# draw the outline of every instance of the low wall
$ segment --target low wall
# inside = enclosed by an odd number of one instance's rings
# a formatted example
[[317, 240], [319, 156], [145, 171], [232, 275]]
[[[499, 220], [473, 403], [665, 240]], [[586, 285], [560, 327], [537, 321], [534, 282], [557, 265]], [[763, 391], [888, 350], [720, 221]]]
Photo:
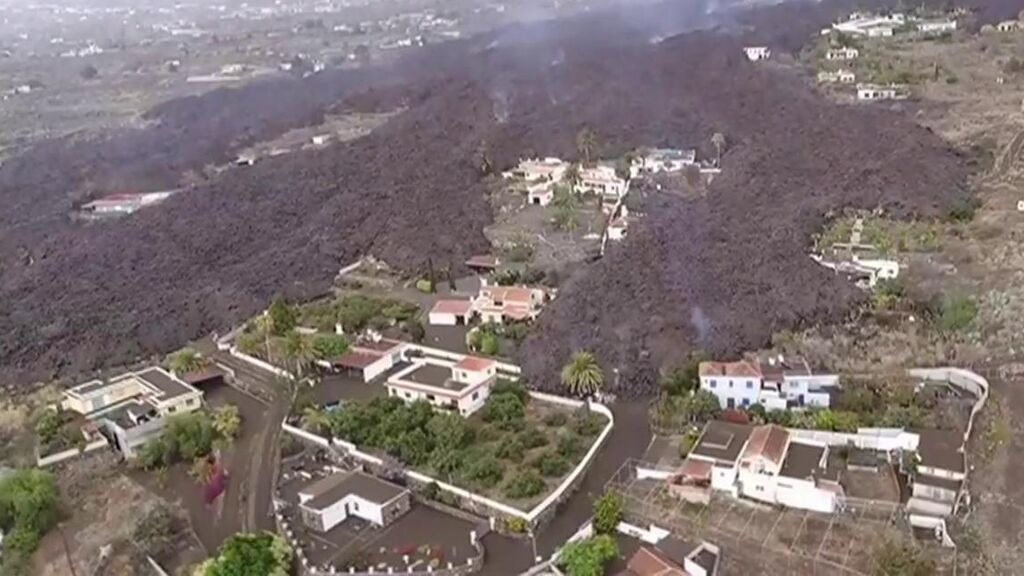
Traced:
[[99, 439], [85, 445], [84, 449], [73, 448], [60, 452], [42, 457], [37, 456], [37, 467], [43, 467], [53, 465], [78, 456], [109, 446], [109, 443], [106, 438], [101, 436]]
[[293, 375], [287, 371], [250, 355], [240, 352], [237, 347], [233, 346], [229, 350], [231, 355], [239, 359], [259, 368], [273, 373], [279, 376], [290, 379], [294, 379]]
[[327, 448], [331, 448], [331, 443], [328, 439], [311, 433], [296, 427], [290, 425], [286, 422], [282, 422], [282, 427], [283, 431], [294, 435], [305, 441], [311, 442], [320, 446]]
[[[407, 343], [407, 350], [415, 350], [423, 354], [457, 362], [467, 357], [467, 354], [459, 353], [414, 343]], [[497, 365], [497, 370], [503, 373], [517, 375], [521, 374], [521, 368], [516, 365], [498, 360], [495, 360]]]
[[919, 441], [919, 435], [897, 429], [861, 429], [856, 433], [831, 432], [829, 431], [786, 428], [792, 438], [815, 444], [835, 446], [853, 445], [861, 449], [882, 451], [899, 450], [916, 451]]

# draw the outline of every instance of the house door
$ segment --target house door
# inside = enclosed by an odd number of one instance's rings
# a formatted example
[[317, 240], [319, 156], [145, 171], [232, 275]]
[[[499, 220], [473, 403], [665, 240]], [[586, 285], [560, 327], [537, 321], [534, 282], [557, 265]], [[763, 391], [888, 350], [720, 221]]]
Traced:
[[728, 398], [727, 401], [727, 408], [735, 408], [735, 399], [733, 398]]

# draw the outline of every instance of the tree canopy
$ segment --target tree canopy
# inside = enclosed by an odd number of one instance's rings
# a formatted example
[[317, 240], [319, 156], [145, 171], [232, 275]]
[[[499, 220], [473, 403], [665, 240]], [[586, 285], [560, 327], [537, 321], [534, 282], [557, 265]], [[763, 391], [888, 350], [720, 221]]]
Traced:
[[50, 473], [36, 469], [20, 469], [0, 481], [0, 526], [5, 534], [2, 561], [0, 561], [0, 573], [5, 575], [26, 574], [29, 569], [31, 557], [43, 535], [54, 526], [57, 520], [59, 497], [56, 481]]
[[618, 544], [612, 536], [606, 535], [600, 535], [567, 544], [562, 549], [558, 562], [559, 566], [564, 569], [568, 576], [603, 576], [606, 565], [616, 558], [619, 554]]
[[561, 382], [572, 395], [586, 398], [599, 393], [604, 381], [604, 373], [591, 351], [581, 350], [574, 353], [567, 364], [563, 368], [561, 374]]
[[296, 310], [286, 302], [282, 297], [279, 296], [274, 298], [268, 310], [268, 314], [270, 321], [270, 330], [273, 335], [282, 336], [290, 332], [296, 327], [298, 320], [298, 316]]
[[237, 534], [228, 539], [219, 549], [217, 556], [206, 561], [197, 568], [194, 576], [288, 576], [291, 567], [292, 549], [282, 536], [267, 532], [255, 534]]
[[205, 364], [204, 360], [197, 350], [191, 347], [186, 347], [174, 353], [168, 358], [167, 365], [172, 372], [179, 375], [198, 370], [202, 368]]

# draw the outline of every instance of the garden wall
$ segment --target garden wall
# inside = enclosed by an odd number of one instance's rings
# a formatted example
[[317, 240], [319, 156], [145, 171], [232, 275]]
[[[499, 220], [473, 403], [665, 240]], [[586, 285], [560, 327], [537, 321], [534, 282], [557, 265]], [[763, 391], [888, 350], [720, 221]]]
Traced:
[[48, 466], [85, 454], [92, 452], [101, 448], [107, 447], [109, 443], [105, 437], [101, 436], [98, 439], [85, 445], [84, 449], [73, 448], [43, 457], [37, 456], [37, 467], [43, 467]]
[[792, 438], [815, 444], [833, 446], [844, 445], [853, 445], [861, 449], [882, 451], [897, 450], [905, 450], [912, 451], [916, 450], [919, 442], [919, 435], [899, 429], [865, 428], [858, 429], [857, 433], [849, 433], [791, 428], [786, 428]]
[[291, 373], [285, 370], [252, 356], [242, 353], [237, 347], [233, 346], [229, 350], [231, 355], [250, 364], [259, 368], [273, 373], [279, 376], [291, 379], [294, 379]]

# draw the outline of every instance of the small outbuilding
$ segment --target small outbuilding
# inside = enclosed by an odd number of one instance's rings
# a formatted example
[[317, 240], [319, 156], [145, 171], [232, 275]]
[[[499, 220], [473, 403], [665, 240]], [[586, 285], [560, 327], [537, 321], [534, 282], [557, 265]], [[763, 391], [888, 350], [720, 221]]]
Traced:
[[408, 489], [359, 471], [346, 471], [333, 474], [309, 485], [298, 493], [303, 522], [312, 529], [321, 532], [327, 532], [350, 517], [360, 518], [380, 527], [388, 526], [411, 509], [411, 494]]

